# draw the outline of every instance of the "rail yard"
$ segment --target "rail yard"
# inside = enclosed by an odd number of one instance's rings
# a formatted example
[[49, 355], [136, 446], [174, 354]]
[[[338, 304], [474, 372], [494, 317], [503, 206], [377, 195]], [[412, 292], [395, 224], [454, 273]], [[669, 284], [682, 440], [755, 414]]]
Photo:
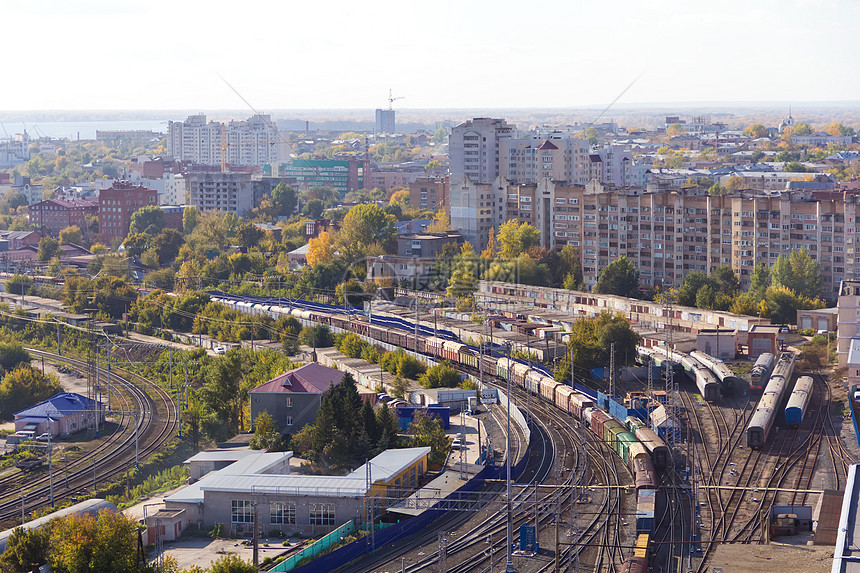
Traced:
[[[476, 346], [462, 342], [470, 329], [478, 340], [484, 327], [446, 317], [403, 310], [366, 316], [347, 314], [335, 307], [293, 301], [283, 306], [272, 300], [226, 295], [219, 299], [253, 313], [290, 313], [309, 323], [320, 323], [452, 362], [490, 386], [511, 379], [515, 401], [530, 419], [531, 441], [526, 447], [520, 435], [510, 455], [516, 460], [528, 456], [527, 470], [516, 480], [511, 514], [516, 531], [523, 522], [537, 525], [539, 550], [533, 554], [516, 553], [517, 571], [569, 570], [573, 565], [596, 571], [706, 571], [716, 547], [731, 544], [767, 544], [776, 534], [774, 508], [815, 508], [824, 490], [844, 487], [848, 466], [858, 459], [857, 452], [839, 440], [841, 421], [834, 421], [832, 388], [823, 372], [796, 372], [796, 353], [788, 348], [772, 359], [774, 368], [757, 368], [754, 381], [734, 375], [723, 362], [702, 353], [689, 354], [652, 348], [640, 350], [640, 355], [666, 372], [671, 368], [680, 385], [668, 395], [678, 418], [678, 436], [666, 440], [672, 456], [666, 469], [650, 448], [647, 467], [633, 458], [652, 440], [635, 431], [648, 423], [633, 416], [613, 418], [604, 395], [577, 384], [555, 382], [549, 371], [529, 362], [507, 357], [513, 344], [500, 330], [493, 341]], [[439, 563], [456, 572], [505, 567], [505, 494], [496, 482], [486, 484], [493, 495], [483, 499], [483, 505], [450, 516], [438, 529], [444, 534], [431, 533], [348, 570], [390, 571], [401, 567], [408, 571], [437, 570]], [[800, 528], [812, 528], [811, 520], [804, 519]]]

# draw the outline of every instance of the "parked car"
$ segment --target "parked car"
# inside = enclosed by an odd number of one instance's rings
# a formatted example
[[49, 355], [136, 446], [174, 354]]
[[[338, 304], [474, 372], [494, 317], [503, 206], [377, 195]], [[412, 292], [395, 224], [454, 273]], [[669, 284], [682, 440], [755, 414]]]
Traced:
[[461, 449], [461, 441], [459, 438], [455, 438], [452, 442], [452, 449], [457, 450]]
[[22, 438], [31, 440], [35, 438], [35, 431], [29, 430], [18, 430], [20, 431], [16, 431], [15, 435], [21, 436]]
[[35, 439], [38, 441], [44, 442], [48, 442], [52, 440], [52, 437], [50, 433], [44, 433], [39, 436]]
[[215, 354], [225, 354], [226, 352], [226, 348], [222, 346], [218, 346], [220, 347], [215, 347], [213, 350]]

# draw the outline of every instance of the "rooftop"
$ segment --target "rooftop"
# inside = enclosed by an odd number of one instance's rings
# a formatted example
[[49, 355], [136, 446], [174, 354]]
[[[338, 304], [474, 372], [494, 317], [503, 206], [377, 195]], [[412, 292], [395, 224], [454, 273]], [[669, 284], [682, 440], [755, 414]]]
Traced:
[[316, 393], [320, 394], [326, 391], [329, 387], [338, 385], [345, 375], [340, 371], [314, 363], [311, 363], [283, 374], [251, 390], [252, 393], [278, 393], [282, 392], [301, 393]]
[[860, 501], [860, 485], [857, 481], [858, 464], [852, 464], [849, 469], [843, 501], [832, 570], [834, 572], [860, 572], [860, 548], [857, 547], [860, 540], [860, 523], [857, 519], [858, 505]]
[[847, 364], [853, 366], [860, 365], [860, 339], [856, 338], [851, 339], [848, 355]]
[[[223, 491], [247, 493], [274, 493], [294, 495], [308, 495], [338, 497], [362, 497], [368, 491], [367, 464], [361, 466], [346, 476], [322, 476], [270, 473], [271, 468], [283, 467], [284, 461], [292, 456], [292, 452], [264, 453], [255, 452], [225, 468], [208, 474], [196, 483], [164, 499], [169, 502], [190, 503], [202, 503], [205, 491]], [[369, 461], [372, 483], [388, 481], [430, 453], [429, 447], [386, 450]]]
[[56, 419], [79, 412], [94, 408], [101, 405], [101, 403], [76, 393], [60, 393], [30, 408], [21, 411], [14, 414], [15, 418], [39, 418], [44, 419], [49, 418]]

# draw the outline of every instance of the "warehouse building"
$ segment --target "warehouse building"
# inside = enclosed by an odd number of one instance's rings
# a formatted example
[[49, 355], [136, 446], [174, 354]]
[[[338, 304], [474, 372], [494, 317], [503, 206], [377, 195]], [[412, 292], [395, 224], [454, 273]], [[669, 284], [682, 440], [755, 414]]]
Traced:
[[394, 501], [407, 497], [417, 488], [426, 470], [430, 447], [387, 450], [345, 476], [322, 476], [293, 474], [288, 470], [292, 452], [266, 453], [252, 453], [219, 470], [208, 473], [195, 483], [165, 498], [166, 510], [184, 510], [188, 521], [207, 530], [221, 523], [226, 533], [233, 535], [249, 535], [256, 520], [265, 530], [279, 529], [288, 534], [298, 533], [308, 536], [322, 535], [349, 521], [364, 523], [371, 507], [376, 516]]

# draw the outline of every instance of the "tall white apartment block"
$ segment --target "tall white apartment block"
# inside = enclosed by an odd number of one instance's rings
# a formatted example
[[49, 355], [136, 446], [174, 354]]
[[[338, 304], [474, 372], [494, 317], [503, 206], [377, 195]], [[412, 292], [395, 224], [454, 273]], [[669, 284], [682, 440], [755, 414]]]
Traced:
[[226, 152], [226, 163], [238, 166], [262, 165], [267, 163], [287, 161], [290, 155], [287, 133], [279, 131], [269, 115], [255, 115], [245, 121], [231, 121], [227, 124], [213, 121], [207, 123], [205, 114], [191, 115], [183, 122], [168, 122], [168, 155], [177, 160], [188, 161], [202, 165], [220, 165], [222, 158], [222, 151]]
[[449, 138], [449, 156], [452, 184], [459, 183], [467, 176], [473, 183], [492, 183], [500, 173], [500, 151], [501, 141], [517, 137], [517, 126], [509, 125], [504, 119], [484, 118], [475, 118], [455, 126]]

